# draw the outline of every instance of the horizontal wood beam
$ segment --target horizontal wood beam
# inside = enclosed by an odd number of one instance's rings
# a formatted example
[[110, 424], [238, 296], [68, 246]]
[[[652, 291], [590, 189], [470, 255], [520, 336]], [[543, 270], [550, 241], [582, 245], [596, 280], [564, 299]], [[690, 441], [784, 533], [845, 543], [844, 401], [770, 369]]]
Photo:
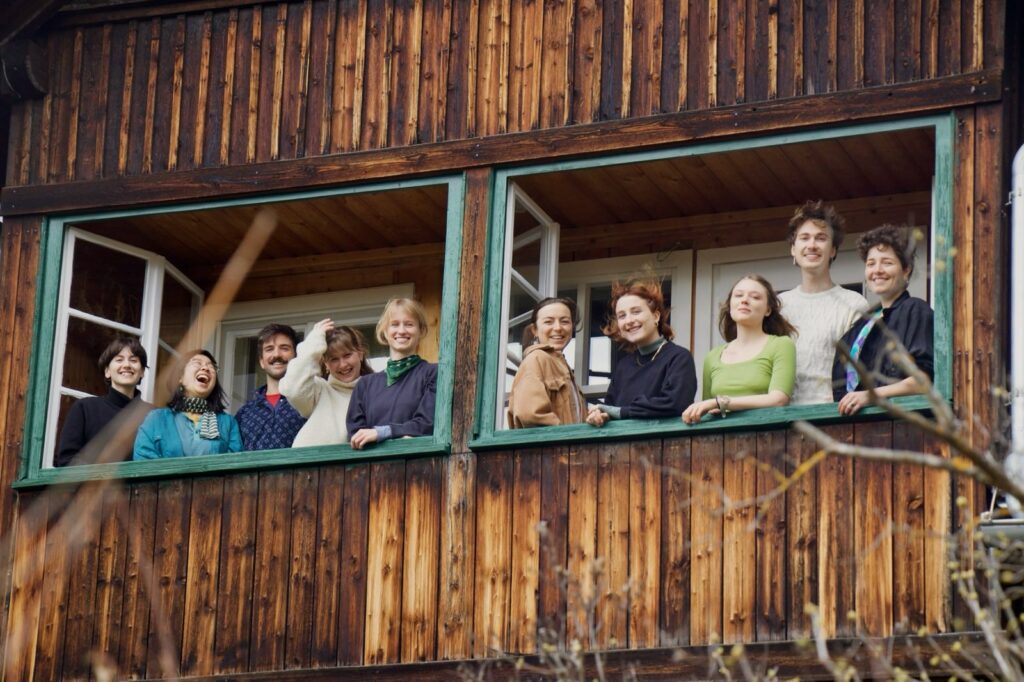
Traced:
[[0, 211], [5, 216], [65, 213], [147, 206], [230, 197], [241, 197], [401, 177], [428, 176], [471, 168], [555, 160], [604, 153], [653, 148], [696, 141], [718, 140], [854, 122], [864, 123], [892, 117], [931, 113], [1001, 99], [1003, 86], [1003, 69], [993, 69], [976, 73], [852, 91], [669, 114], [472, 139], [223, 168], [210, 168], [153, 175], [108, 178], [94, 181], [8, 187], [3, 190]]
[[[938, 673], [937, 668], [927, 666], [928, 659], [936, 650], [950, 654], [964, 670], [977, 672], [979, 661], [991, 666], [993, 662], [980, 633], [966, 633], [923, 637], [911, 636], [886, 639], [830, 639], [826, 646], [833, 659], [841, 657], [869, 678], [877, 669], [870, 656], [869, 644], [888, 654], [886, 658], [891, 664], [916, 673], [922, 664], [929, 673]], [[187, 678], [194, 682], [262, 681], [291, 682], [326, 680], [340, 681], [373, 680], [378, 682], [416, 680], [425, 682], [457, 679], [461, 670], [476, 671], [486, 665], [488, 679], [507, 679], [515, 674], [513, 656], [510, 660], [498, 661], [491, 659], [446, 661], [388, 665], [259, 672]], [[713, 665], [709, 652], [713, 647], [680, 647], [652, 649], [603, 651], [604, 671], [608, 679], [619, 679], [633, 670], [640, 679], [648, 680], [705, 679]], [[752, 670], [763, 674], [770, 668], [777, 668], [778, 678], [833, 679], [818, 660], [813, 646], [782, 641], [744, 644], [745, 657]], [[524, 663], [531, 667], [541, 665], [535, 656], [524, 656]], [[596, 671], [588, 655], [586, 677], [594, 676]], [[527, 680], [538, 676], [524, 669], [520, 674]], [[959, 643], [964, 653], [955, 654], [951, 648], [954, 643]]]

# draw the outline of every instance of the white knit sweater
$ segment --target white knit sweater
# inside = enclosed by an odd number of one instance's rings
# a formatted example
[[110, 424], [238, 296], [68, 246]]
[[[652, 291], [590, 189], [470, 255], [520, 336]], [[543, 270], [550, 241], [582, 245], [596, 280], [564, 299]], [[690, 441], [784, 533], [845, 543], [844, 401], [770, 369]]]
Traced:
[[796, 339], [796, 382], [791, 404], [809, 404], [833, 402], [831, 379], [836, 343], [868, 306], [866, 299], [857, 293], [837, 285], [832, 288], [820, 293], [804, 293], [798, 286], [779, 295], [783, 303], [782, 314], [800, 332]]
[[343, 382], [331, 376], [326, 380], [320, 376], [320, 360], [327, 347], [324, 332], [313, 331], [296, 349], [296, 357], [289, 362], [286, 374], [280, 381], [279, 386], [281, 392], [302, 416], [307, 417], [307, 421], [294, 439], [293, 447], [340, 444], [348, 443], [346, 424], [347, 411], [353, 390], [358, 380], [351, 382]]

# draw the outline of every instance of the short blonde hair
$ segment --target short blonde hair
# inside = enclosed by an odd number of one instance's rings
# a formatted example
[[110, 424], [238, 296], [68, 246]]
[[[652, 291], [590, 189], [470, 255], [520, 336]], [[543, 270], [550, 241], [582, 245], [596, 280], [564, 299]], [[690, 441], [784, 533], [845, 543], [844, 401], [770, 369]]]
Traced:
[[393, 316], [399, 311], [408, 314], [416, 320], [422, 335], [426, 335], [428, 328], [426, 314], [422, 304], [411, 298], [393, 298], [387, 303], [375, 330], [377, 340], [384, 345], [388, 345], [386, 330]]

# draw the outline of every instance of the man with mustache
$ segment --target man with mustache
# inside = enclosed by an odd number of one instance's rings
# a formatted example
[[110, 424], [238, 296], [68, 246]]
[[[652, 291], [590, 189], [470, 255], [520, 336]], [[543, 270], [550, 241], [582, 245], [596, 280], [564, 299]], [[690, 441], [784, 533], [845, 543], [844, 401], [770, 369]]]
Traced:
[[244, 448], [248, 451], [275, 449], [291, 447], [295, 437], [306, 421], [279, 391], [279, 382], [285, 375], [289, 361], [296, 356], [297, 334], [291, 326], [271, 323], [264, 327], [258, 334], [257, 345], [260, 355], [259, 364], [266, 374], [267, 384], [255, 390], [250, 399], [237, 411], [236, 418], [240, 427]]

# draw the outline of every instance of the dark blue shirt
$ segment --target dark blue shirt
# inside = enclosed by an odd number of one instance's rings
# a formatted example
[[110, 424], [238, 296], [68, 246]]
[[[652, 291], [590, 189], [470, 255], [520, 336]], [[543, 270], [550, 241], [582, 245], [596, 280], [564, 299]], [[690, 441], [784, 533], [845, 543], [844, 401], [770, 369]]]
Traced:
[[361, 377], [353, 392], [347, 415], [347, 430], [350, 437], [361, 428], [390, 427], [391, 438], [432, 435], [435, 407], [437, 365], [423, 361], [410, 370], [391, 386], [387, 386], [386, 372], [379, 372]]
[[[882, 385], [895, 383], [907, 376], [892, 359], [886, 348], [886, 336], [881, 328], [882, 324], [898, 338], [920, 370], [932, 379], [934, 370], [934, 313], [926, 301], [910, 296], [905, 290], [890, 307], [883, 310], [881, 322], [873, 327], [864, 342], [859, 360], [872, 374], [877, 384]], [[837, 403], [846, 393], [846, 365], [838, 351], [834, 358], [833, 377], [834, 398]], [[847, 332], [840, 341], [848, 348], [852, 345], [861, 329], [878, 310], [877, 306], [866, 312]], [[861, 383], [854, 390], [867, 390]]]
[[624, 419], [678, 417], [693, 401], [697, 386], [694, 359], [688, 350], [667, 340], [655, 354], [646, 356], [637, 351], [627, 354], [618, 362], [613, 370], [608, 391], [605, 398], [605, 404], [621, 407], [620, 417]]
[[250, 451], [274, 449], [291, 447], [295, 437], [306, 421], [294, 408], [283, 395], [279, 399], [275, 408], [266, 398], [267, 386], [255, 390], [250, 399], [237, 411], [236, 418], [240, 428], [244, 449]]

